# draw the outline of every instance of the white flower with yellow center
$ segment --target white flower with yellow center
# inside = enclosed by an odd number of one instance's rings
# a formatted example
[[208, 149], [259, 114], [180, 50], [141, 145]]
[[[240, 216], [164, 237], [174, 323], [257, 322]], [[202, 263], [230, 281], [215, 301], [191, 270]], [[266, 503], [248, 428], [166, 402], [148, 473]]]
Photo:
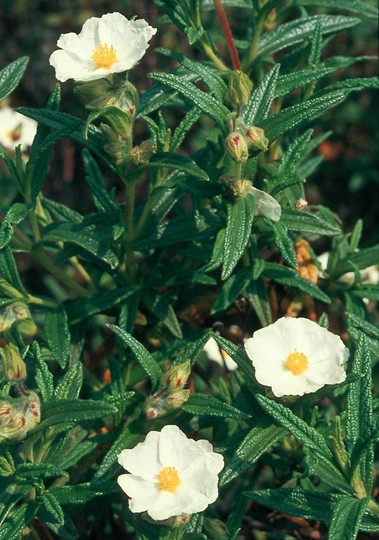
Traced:
[[153, 431], [148, 434], [144, 442], [138, 444], [135, 448], [123, 450], [118, 457], [118, 461], [130, 474], [124, 474], [118, 477], [118, 483], [125, 493], [130, 497], [129, 507], [132, 512], [147, 512], [150, 517], [155, 520], [163, 520], [184, 514], [191, 514], [202, 511], [211, 503], [215, 501], [218, 495], [218, 474], [224, 466], [223, 456], [214, 452], [211, 444], [205, 440], [195, 441], [187, 438], [185, 434], [175, 425], [167, 425], [159, 432]]
[[248, 339], [245, 344], [246, 351], [253, 364], [257, 381], [263, 385], [271, 387], [273, 394], [278, 397], [286, 395], [295, 395], [299, 396], [316, 391], [327, 384], [337, 384], [343, 382], [346, 378], [344, 365], [349, 356], [349, 351], [339, 337], [306, 318], [297, 318], [283, 317], [274, 323], [255, 332], [252, 338]]
[[72, 33], [62, 34], [57, 43], [61, 50], [54, 51], [50, 57], [50, 63], [55, 69], [57, 79], [62, 82], [71, 79], [82, 82], [99, 79], [111, 74], [123, 72], [132, 68], [143, 56], [148, 46], [148, 42], [157, 30], [149, 25], [144, 19], [129, 20], [119, 12], [105, 14], [100, 18], [94, 16], [85, 22], [79, 34]]
[[21, 145], [21, 150], [23, 151], [32, 144], [35, 135], [37, 130], [37, 123], [36, 121], [24, 116], [11, 108], [12, 107], [4, 107], [0, 109], [0, 145], [9, 150], [14, 150], [16, 146]]

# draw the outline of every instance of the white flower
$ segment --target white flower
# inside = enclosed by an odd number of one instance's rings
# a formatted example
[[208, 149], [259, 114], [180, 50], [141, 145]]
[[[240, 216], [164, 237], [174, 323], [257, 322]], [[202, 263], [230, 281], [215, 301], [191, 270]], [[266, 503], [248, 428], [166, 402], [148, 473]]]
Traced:
[[343, 366], [349, 356], [349, 351], [345, 346], [340, 338], [317, 324], [305, 318], [297, 318], [283, 317], [274, 323], [255, 332], [252, 338], [248, 339], [245, 345], [245, 349], [254, 366], [256, 378], [259, 383], [271, 387], [275, 396], [294, 395], [301, 396], [305, 394], [314, 392], [327, 384], [337, 384], [343, 382], [347, 376]]
[[0, 108], [0, 144], [4, 147], [10, 150], [14, 150], [16, 146], [21, 145], [21, 150], [23, 151], [32, 144], [37, 128], [37, 122], [34, 120], [24, 116], [14, 110], [10, 107]]
[[267, 193], [252, 186], [249, 188], [249, 192], [253, 195], [255, 199], [255, 215], [259, 215], [264, 216], [273, 221], [279, 221], [281, 216], [281, 207], [279, 203], [272, 196]]
[[148, 46], [148, 42], [157, 30], [149, 25], [144, 19], [129, 20], [119, 12], [105, 14], [100, 18], [94, 16], [85, 22], [79, 34], [72, 33], [62, 34], [56, 44], [63, 50], [54, 51], [50, 57], [50, 63], [55, 69], [57, 79], [62, 82], [71, 79], [78, 81], [89, 81], [103, 78], [110, 74], [123, 72], [133, 67], [143, 56]]
[[175, 425], [167, 425], [160, 432], [152, 431], [147, 435], [145, 441], [138, 444], [135, 448], [123, 450], [118, 457], [119, 463], [132, 474], [124, 474], [118, 477], [118, 482], [121, 487], [130, 498], [129, 507], [132, 512], [147, 512], [153, 520], [163, 520], [184, 514], [190, 514], [202, 511], [211, 503], [215, 501], [218, 495], [218, 473], [222, 470], [224, 463], [223, 456], [212, 451], [212, 445], [206, 440], [195, 441], [187, 438], [185, 434]]
[[228, 370], [232, 371], [238, 368], [238, 366], [234, 360], [222, 349], [219, 346], [215, 339], [211, 337], [204, 346], [203, 350], [209, 360], [213, 361], [219, 365], [224, 368], [225, 366]]

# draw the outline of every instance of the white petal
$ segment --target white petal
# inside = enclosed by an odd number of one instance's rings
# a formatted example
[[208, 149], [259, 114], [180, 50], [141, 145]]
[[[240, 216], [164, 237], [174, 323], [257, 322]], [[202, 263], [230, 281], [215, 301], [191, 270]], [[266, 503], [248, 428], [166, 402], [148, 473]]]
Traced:
[[281, 216], [281, 207], [279, 203], [272, 196], [267, 193], [252, 186], [251, 185], [249, 192], [254, 196], [255, 200], [255, 214], [264, 216], [273, 221], [279, 221]]
[[221, 352], [220, 348], [215, 339], [211, 337], [205, 345], [203, 349], [207, 356], [209, 360], [213, 361], [222, 367], [226, 366], [228, 370], [232, 371], [238, 368], [238, 366], [234, 360], [224, 351]]

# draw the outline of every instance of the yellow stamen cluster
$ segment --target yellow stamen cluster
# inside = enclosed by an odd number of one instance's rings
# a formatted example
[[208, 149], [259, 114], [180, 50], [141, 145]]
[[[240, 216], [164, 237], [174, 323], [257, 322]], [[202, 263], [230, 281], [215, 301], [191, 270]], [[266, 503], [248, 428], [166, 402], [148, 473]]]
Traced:
[[94, 50], [92, 54], [92, 59], [95, 63], [96, 69], [102, 68], [109, 69], [113, 65], [119, 61], [117, 57], [116, 51], [112, 45], [108, 46], [108, 44], [102, 44], [100, 43]]
[[298, 352], [295, 348], [295, 351], [289, 354], [286, 359], [284, 364], [284, 368], [289, 371], [294, 375], [297, 376], [301, 374], [307, 370], [309, 366], [307, 357], [304, 353]]
[[176, 493], [177, 489], [181, 482], [179, 475], [175, 467], [166, 467], [160, 471], [158, 475], [158, 488], [163, 491], [167, 491], [171, 493]]

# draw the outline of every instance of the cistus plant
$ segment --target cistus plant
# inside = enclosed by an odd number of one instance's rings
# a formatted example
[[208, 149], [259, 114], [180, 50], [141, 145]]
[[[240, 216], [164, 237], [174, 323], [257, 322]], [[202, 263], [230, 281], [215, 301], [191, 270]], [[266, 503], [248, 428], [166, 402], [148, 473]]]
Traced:
[[[316, 150], [331, 134], [312, 127], [325, 111], [342, 103], [352, 92], [378, 87], [378, 79], [349, 77], [349, 67], [374, 58], [333, 55], [332, 39], [378, 17], [372, 3], [356, 0], [213, 0], [154, 0], [161, 17], [157, 29], [146, 21], [116, 12], [88, 18], [80, 32], [62, 33], [49, 61], [59, 82], [73, 78], [78, 117], [60, 110], [60, 84], [56, 86], [45, 108], [18, 107], [18, 116], [9, 109], [9, 98], [27, 69], [28, 57], [17, 58], [0, 71], [1, 114], [10, 118], [1, 124], [1, 174], [12, 187], [1, 200], [0, 253], [0, 540], [126, 538], [150, 539], [327, 538], [334, 540], [373, 538], [379, 531], [376, 479], [378, 428], [378, 374], [377, 283], [372, 282], [379, 263], [379, 246], [360, 248], [363, 220], [349, 232], [329, 208], [307, 202], [306, 180], [322, 161]], [[85, 183], [92, 198], [92, 209], [86, 214], [46, 195], [55, 145], [68, 136], [82, 149], [83, 173], [74, 182]], [[164, 71], [145, 73], [142, 86], [132, 73], [144, 54], [163, 58]], [[184, 46], [179, 51], [153, 47], [166, 30], [176, 24]], [[21, 271], [24, 259], [38, 269], [38, 284]], [[36, 126], [21, 119], [39, 122], [34, 140], [22, 137]], [[328, 245], [327, 263], [317, 259]], [[230, 18], [231, 12], [238, 22], [238, 36]]]

